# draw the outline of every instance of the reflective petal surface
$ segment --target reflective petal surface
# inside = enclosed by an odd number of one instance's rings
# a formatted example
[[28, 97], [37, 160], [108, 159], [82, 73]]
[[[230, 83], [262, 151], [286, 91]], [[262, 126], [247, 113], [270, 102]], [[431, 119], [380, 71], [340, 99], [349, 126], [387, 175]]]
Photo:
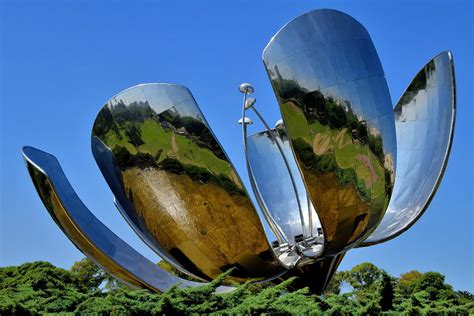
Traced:
[[[67, 179], [55, 157], [44, 152], [31, 147], [24, 147], [22, 151], [28, 170], [40, 197], [51, 216], [68, 238], [74, 243], [76, 247], [88, 257], [121, 281], [133, 287], [149, 289], [153, 291], [163, 292], [179, 283], [183, 286], [198, 286], [204, 284], [189, 281], [173, 276], [137, 252], [117, 236], [96, 218], [81, 201]], [[220, 287], [216, 290], [223, 293], [233, 289], [229, 287]]]
[[[282, 131], [278, 134], [274, 129], [272, 132], [275, 138], [271, 137], [268, 131], [257, 133], [248, 137], [248, 155], [256, 183], [268, 210], [285, 235], [290, 244], [295, 244], [295, 236], [303, 234], [301, 218], [296, 199], [299, 198], [307, 234], [309, 236], [320, 236], [323, 244], [323, 239], [321, 227], [318, 217], [311, 203], [308, 204], [306, 190], [293, 156], [287, 136]], [[298, 197], [295, 194], [288, 171], [274, 139], [279, 142], [282, 149], [290, 164], [290, 169], [296, 182]], [[310, 208], [312, 213], [311, 218], [312, 222], [310, 227], [308, 208]]]
[[398, 102], [394, 110], [397, 139], [397, 169], [395, 185], [387, 212], [379, 226], [361, 245], [369, 245], [379, 243], [394, 238], [414, 224], [427, 208], [441, 181], [443, 173], [446, 167], [452, 142], [455, 118], [455, 84], [453, 60], [450, 52], [444, 52], [431, 60], [415, 77]]
[[93, 155], [116, 198], [116, 203], [127, 220], [143, 239], [166, 260], [180, 269], [203, 279], [212, 279], [232, 267], [236, 268], [234, 275], [236, 281], [269, 279], [282, 271], [274, 256], [257, 213], [240, 179], [223, 150], [215, 138], [190, 92], [186, 87], [170, 84], [146, 84], [130, 88], [113, 97], [101, 110], [94, 124], [92, 142]]
[[273, 37], [263, 52], [263, 60], [277, 98], [293, 151], [310, 197], [322, 224], [326, 240], [325, 255], [333, 255], [358, 244], [375, 229], [382, 218], [388, 205], [395, 177], [396, 141], [392, 106], [384, 74], [377, 54], [369, 35], [362, 25], [346, 14], [332, 10], [317, 10], [305, 14], [288, 23]]

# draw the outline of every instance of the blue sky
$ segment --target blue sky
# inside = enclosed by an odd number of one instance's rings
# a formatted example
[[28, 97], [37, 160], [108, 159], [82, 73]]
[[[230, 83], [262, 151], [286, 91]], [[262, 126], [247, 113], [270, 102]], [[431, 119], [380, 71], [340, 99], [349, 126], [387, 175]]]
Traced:
[[457, 118], [454, 141], [447, 170], [437, 193], [425, 215], [408, 231], [399, 237], [382, 245], [350, 251], [341, 265], [341, 269], [347, 269], [361, 262], [370, 261], [394, 275], [413, 270], [442, 272], [455, 288], [474, 291], [473, 200], [473, 62], [473, 8], [470, 1], [273, 1], [168, 1], [116, 2], [108, 1], [44, 2], [0, 1], [0, 147], [0, 266], [13, 265], [35, 260], [47, 260], [66, 269], [83, 256], [62, 233], [41, 204], [25, 168], [19, 150], [22, 145], [32, 145], [55, 155], [84, 203], [107, 225], [131, 245], [153, 260], [158, 258], [134, 234], [113, 206], [111, 193], [102, 177], [90, 151], [90, 132], [95, 115], [109, 97], [130, 86], [146, 82], [172, 82], [186, 85], [192, 92], [211, 126], [242, 176], [246, 180], [240, 129], [236, 122], [239, 117], [241, 96], [236, 88], [243, 81], [253, 82], [256, 90], [257, 107], [271, 123], [279, 118], [277, 103], [261, 60], [261, 52], [274, 33], [289, 20], [312, 9], [325, 8], [337, 9], [352, 15], [369, 30], [384, 68], [394, 104], [418, 71], [430, 58], [449, 48], [454, 56], [457, 86]]

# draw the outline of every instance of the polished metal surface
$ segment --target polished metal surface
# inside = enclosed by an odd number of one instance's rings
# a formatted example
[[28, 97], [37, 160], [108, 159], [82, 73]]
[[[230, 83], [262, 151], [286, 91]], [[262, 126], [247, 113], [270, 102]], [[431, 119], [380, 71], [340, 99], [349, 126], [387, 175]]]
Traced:
[[[301, 206], [305, 225], [308, 232], [312, 231], [311, 237], [319, 237], [320, 244], [323, 244], [324, 238], [322, 233], [321, 224], [312, 204], [308, 202], [305, 188], [291, 150], [288, 139], [285, 135], [272, 129], [273, 136], [267, 131], [257, 133], [248, 137], [248, 155], [251, 167], [254, 172], [254, 178], [264, 201], [270, 213], [283, 232], [286, 238], [290, 244], [295, 244], [295, 237], [303, 234], [302, 223], [296, 199], [298, 198]], [[288, 171], [276, 143], [277, 140], [282, 149], [290, 164], [290, 171]], [[292, 187], [289, 172], [291, 172], [296, 182], [298, 195], [296, 195]], [[309, 209], [312, 214], [312, 222], [309, 221]]]
[[249, 109], [250, 108], [255, 104], [256, 100], [255, 98], [248, 98], [245, 103], [245, 109]]
[[[247, 147], [247, 141], [248, 125], [253, 124], [252, 120], [246, 116], [246, 111], [251, 108], [255, 111], [254, 105], [257, 99], [248, 98], [249, 94], [254, 92], [253, 88], [251, 90], [244, 88], [250, 84], [242, 83], [239, 87], [239, 89], [244, 95], [242, 103], [242, 114], [238, 124], [241, 124], [242, 138], [242, 142], [247, 170], [252, 190], [254, 192], [256, 200], [269, 227], [273, 234], [277, 239], [276, 243], [279, 245], [284, 244], [288, 246], [283, 249], [286, 251], [280, 251], [280, 246], [274, 247], [275, 240], [272, 244], [273, 249], [273, 254], [277, 257], [280, 264], [287, 269], [291, 269], [297, 264], [300, 259], [300, 255], [295, 253], [293, 247], [289, 247], [288, 242], [281, 229], [272, 216], [265, 203], [254, 178], [253, 170], [250, 164]], [[266, 126], [266, 122], [262, 119], [262, 123]], [[252, 100], [249, 103], [248, 100]]]
[[249, 83], [243, 83], [239, 85], [239, 91], [244, 94], [251, 94], [255, 91], [254, 90], [253, 86]]
[[[119, 280], [133, 287], [149, 289], [153, 291], [163, 292], [178, 284], [182, 286], [197, 286], [205, 284], [203, 283], [188, 281], [172, 275], [138, 253], [111, 231], [92, 214], [79, 198], [67, 179], [55, 157], [47, 153], [31, 147], [24, 147], [22, 151], [28, 170], [39, 195], [49, 213], [60, 228], [79, 250]], [[228, 292], [233, 288], [221, 286], [216, 291], [221, 292]]]
[[[254, 155], [250, 153], [246, 124], [242, 126], [243, 145], [249, 179], [257, 200], [269, 225], [277, 239], [272, 244], [274, 252], [283, 266], [290, 270], [298, 264], [303, 264], [309, 260], [319, 257], [324, 247], [324, 238], [319, 224], [315, 229], [313, 225], [313, 208], [305, 190], [303, 182], [292, 157], [284, 129], [272, 130], [255, 106], [256, 99], [247, 97], [247, 93], [245, 93], [243, 101], [241, 121], [246, 119], [246, 110], [251, 109], [267, 130], [261, 133], [267, 141], [256, 142], [252, 148]], [[275, 177], [282, 181], [280, 185], [290, 196], [276, 196], [271, 184]], [[282, 229], [282, 225], [298, 225], [299, 234], [294, 235], [289, 234]], [[288, 222], [288, 218], [281, 218], [282, 213], [291, 213], [298, 214], [298, 221]], [[296, 203], [289, 209], [283, 209], [281, 202], [288, 199]], [[266, 147], [270, 140], [274, 151]], [[259, 173], [262, 168], [266, 170], [264, 177]], [[300, 197], [304, 198], [305, 206], [303, 206]], [[313, 228], [317, 233], [313, 235]]]
[[[238, 89], [243, 95], [241, 118], [242, 140], [250, 183], [267, 226], [276, 239], [269, 242], [257, 212], [239, 176], [214, 135], [189, 90], [185, 87], [173, 84], [142, 84], [120, 92], [105, 104], [94, 122], [91, 141], [93, 155], [113, 194], [116, 207], [142, 240], [162, 258], [193, 280], [211, 280], [233, 267], [226, 284], [249, 281], [277, 283], [294, 276], [298, 277], [295, 287], [309, 286], [314, 293], [321, 293], [329, 282], [346, 252], [355, 246], [368, 246], [389, 240], [406, 231], [424, 213], [439, 185], [447, 164], [453, 137], [456, 107], [454, 69], [451, 52], [444, 52], [434, 58], [418, 73], [393, 110], [383, 70], [374, 46], [366, 29], [350, 16], [336, 10], [315, 10], [302, 15], [289, 22], [272, 38], [263, 52], [263, 61], [278, 101], [282, 117], [272, 130], [255, 107], [256, 99], [248, 96], [256, 91], [250, 83], [242, 83]], [[55, 157], [31, 147], [23, 147], [22, 152], [35, 187], [52, 218], [79, 250], [114, 276], [131, 286], [163, 292], [178, 283], [182, 286], [197, 286], [205, 283], [187, 281], [170, 274], [135, 251], [99, 221], [82, 202], [72, 188]], [[248, 136], [253, 114], [264, 124], [266, 130]], [[225, 293], [233, 288], [222, 286], [216, 290]]]
[[253, 124], [253, 121], [249, 118], [248, 117], [244, 117], [243, 121], [241, 117], [241, 119], [239, 119], [238, 123], [241, 124], [243, 123], [241, 122], [245, 122], [246, 125]]
[[298, 266], [294, 269], [288, 271], [281, 279], [285, 279], [293, 277], [297, 277], [292, 286], [297, 289], [308, 287], [312, 293], [319, 295], [323, 294], [324, 291], [331, 279], [334, 275], [345, 254], [345, 251], [335, 256], [327, 257], [317, 261], [313, 261], [307, 264]]
[[325, 255], [331, 256], [356, 245], [366, 238], [377, 226], [384, 214], [393, 188], [396, 162], [396, 143], [394, 121], [390, 97], [381, 64], [369, 35], [362, 25], [346, 14], [332, 10], [316, 10], [298, 17], [287, 24], [273, 37], [263, 52], [263, 60], [279, 103], [281, 112], [295, 157], [311, 199], [321, 222], [326, 240]]
[[92, 146], [94, 156], [116, 199], [124, 216], [141, 237], [163, 258], [182, 271], [202, 279], [213, 279], [230, 268], [236, 268], [232, 275], [235, 281], [253, 280], [258, 281], [274, 277], [284, 270], [279, 265], [267, 240], [258, 215], [240, 179], [220, 145], [216, 140], [189, 90], [182, 86], [170, 84], [146, 84], [130, 88], [113, 97], [101, 110], [94, 123]]
[[415, 77], [396, 105], [394, 111], [397, 140], [397, 169], [395, 185], [387, 212], [377, 229], [366, 239], [362, 245], [370, 245], [380, 243], [392, 239], [413, 225], [427, 208], [439, 185], [446, 167], [453, 138], [456, 108], [455, 101], [455, 83], [453, 59], [450, 52], [443, 52], [427, 63]]

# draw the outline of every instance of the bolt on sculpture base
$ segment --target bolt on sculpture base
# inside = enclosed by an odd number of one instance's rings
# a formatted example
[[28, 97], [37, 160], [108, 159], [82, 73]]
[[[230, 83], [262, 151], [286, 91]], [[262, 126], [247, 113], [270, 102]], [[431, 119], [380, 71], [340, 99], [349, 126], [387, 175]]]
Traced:
[[[243, 83], [238, 88], [243, 94], [241, 125], [246, 165], [252, 189], [259, 207], [255, 206], [237, 172], [213, 133], [187, 87], [165, 83], [139, 85], [123, 91], [113, 97], [103, 106], [94, 122], [91, 139], [93, 155], [113, 194], [116, 207], [140, 238], [164, 260], [196, 282], [179, 278], [160, 268], [138, 253], [102, 224], [79, 199], [53, 155], [25, 146], [22, 151], [29, 172], [40, 197], [53, 219], [79, 250], [113, 275], [130, 286], [164, 292], [175, 284], [198, 286], [233, 268], [225, 285], [249, 281], [277, 283], [297, 275], [296, 287], [309, 286], [314, 293], [322, 293], [346, 252], [354, 247], [367, 246], [390, 240], [408, 229], [425, 211], [439, 185], [446, 166], [453, 137], [455, 114], [455, 95], [453, 61], [450, 52], [441, 53], [421, 69], [393, 110], [384, 74], [374, 46], [365, 28], [348, 15], [334, 10], [315, 10], [298, 17], [283, 27], [271, 40], [263, 52], [263, 61], [277, 97], [282, 118], [271, 128], [256, 108], [256, 99], [248, 96], [256, 91], [250, 83]], [[248, 131], [253, 121], [247, 114], [248, 109], [266, 128], [249, 135]], [[215, 291], [224, 292], [232, 290], [232, 286], [220, 286]]]

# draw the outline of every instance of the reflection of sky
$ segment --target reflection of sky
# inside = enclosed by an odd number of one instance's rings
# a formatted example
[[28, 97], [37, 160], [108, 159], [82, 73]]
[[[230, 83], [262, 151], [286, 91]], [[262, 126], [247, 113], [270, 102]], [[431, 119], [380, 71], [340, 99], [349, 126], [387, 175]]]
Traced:
[[114, 97], [110, 100], [110, 104], [113, 106], [117, 104], [121, 101], [127, 106], [132, 103], [137, 102], [146, 102], [146, 99], [141, 89], [137, 88], [132, 88], [125, 91]]
[[185, 87], [165, 84], [152, 84], [148, 85], [144, 85], [129, 89], [120, 94], [112, 99], [109, 103], [113, 106], [122, 100], [126, 106], [127, 106], [135, 102], [147, 102], [154, 111], [159, 114], [174, 107], [174, 109], [182, 116], [190, 116], [196, 118], [202, 119], [202, 115], [190, 92]]
[[[449, 60], [435, 59], [436, 72], [430, 73], [427, 77], [428, 84], [426, 89], [410, 93], [410, 98], [404, 98], [403, 106], [397, 105], [396, 125], [397, 131], [397, 161], [396, 180], [390, 203], [385, 217], [370, 239], [382, 238], [401, 229], [411, 222], [421, 212], [435, 185], [439, 175], [447, 146], [451, 114], [451, 98], [452, 88], [450, 84], [446, 84], [445, 76], [446, 68], [450, 67]], [[436, 128], [432, 127], [436, 124]]]
[[190, 92], [184, 87], [172, 85], [144, 85], [142, 88], [143, 92], [147, 99], [150, 105], [158, 114], [169, 109], [174, 106], [178, 113], [182, 116], [190, 116], [196, 118], [202, 118], [202, 115]]
[[[248, 151], [250, 163], [259, 189], [270, 213], [287, 236], [293, 242], [293, 237], [302, 233], [301, 222], [298, 205], [291, 180], [279, 150], [275, 143], [267, 136], [263, 134], [258, 134], [248, 137]], [[307, 233], [309, 228], [309, 220], [306, 190], [295, 161], [288, 140], [280, 144], [288, 160], [296, 185], [302, 210], [303, 216], [306, 225]], [[317, 234], [317, 227], [321, 227], [318, 216], [315, 212], [314, 208], [311, 208], [312, 213], [313, 231], [313, 235]]]

